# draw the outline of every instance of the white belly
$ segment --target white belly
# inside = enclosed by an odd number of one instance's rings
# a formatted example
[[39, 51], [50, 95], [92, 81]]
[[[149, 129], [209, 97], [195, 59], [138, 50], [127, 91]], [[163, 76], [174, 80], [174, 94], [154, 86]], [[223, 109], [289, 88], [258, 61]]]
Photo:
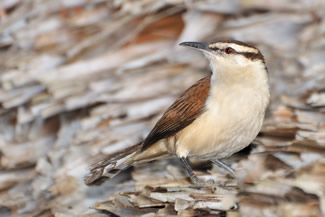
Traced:
[[209, 104], [206, 112], [204, 113], [191, 124], [177, 134], [176, 149], [176, 154], [180, 157], [187, 157], [214, 158], [220, 159], [227, 157], [249, 145], [254, 139], [256, 137], [262, 126], [265, 111], [267, 104], [263, 99], [250, 90], [242, 91], [236, 93], [236, 92], [224, 94], [221, 92], [218, 100], [213, 101]]

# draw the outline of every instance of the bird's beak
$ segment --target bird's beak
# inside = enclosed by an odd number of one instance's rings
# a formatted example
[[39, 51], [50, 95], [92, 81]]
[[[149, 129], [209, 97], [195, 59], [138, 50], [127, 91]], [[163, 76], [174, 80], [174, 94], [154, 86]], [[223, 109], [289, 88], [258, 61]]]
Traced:
[[204, 52], [206, 52], [210, 54], [214, 52], [214, 51], [210, 49], [207, 43], [195, 42], [183, 42], [178, 45], [183, 46], [185, 46], [193, 48], [200, 50]]

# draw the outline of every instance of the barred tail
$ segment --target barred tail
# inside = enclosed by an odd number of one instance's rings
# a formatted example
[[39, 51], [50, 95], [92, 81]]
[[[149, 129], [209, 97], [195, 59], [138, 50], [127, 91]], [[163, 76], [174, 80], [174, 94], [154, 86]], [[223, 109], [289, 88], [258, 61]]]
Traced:
[[137, 152], [140, 148], [142, 143], [140, 143], [127, 149], [120, 153], [114, 154], [114, 156], [109, 156], [106, 158], [98, 162], [91, 167], [90, 172], [85, 178], [85, 184], [88, 185], [99, 185], [101, 184], [108, 179], [110, 179], [117, 175], [124, 170], [128, 168], [134, 164], [133, 157]]

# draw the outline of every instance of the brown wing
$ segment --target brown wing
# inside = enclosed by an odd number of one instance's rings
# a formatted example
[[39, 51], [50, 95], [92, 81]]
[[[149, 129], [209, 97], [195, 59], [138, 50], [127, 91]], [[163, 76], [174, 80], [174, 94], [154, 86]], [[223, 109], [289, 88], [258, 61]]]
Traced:
[[181, 130], [190, 124], [203, 112], [206, 99], [207, 99], [210, 87], [210, 81], [211, 75], [201, 79], [184, 92], [167, 110], [154, 127], [146, 138], [143, 143], [142, 150], [147, 148], [161, 139], [174, 135]]

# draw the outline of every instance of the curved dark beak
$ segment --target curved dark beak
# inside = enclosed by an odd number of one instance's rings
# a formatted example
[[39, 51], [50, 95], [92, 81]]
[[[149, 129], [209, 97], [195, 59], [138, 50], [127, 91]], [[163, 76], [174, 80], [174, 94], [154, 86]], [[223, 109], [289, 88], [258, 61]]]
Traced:
[[185, 46], [197, 49], [203, 51], [205, 51], [211, 53], [212, 51], [208, 46], [208, 44], [199, 42], [183, 42], [178, 45], [183, 46]]

